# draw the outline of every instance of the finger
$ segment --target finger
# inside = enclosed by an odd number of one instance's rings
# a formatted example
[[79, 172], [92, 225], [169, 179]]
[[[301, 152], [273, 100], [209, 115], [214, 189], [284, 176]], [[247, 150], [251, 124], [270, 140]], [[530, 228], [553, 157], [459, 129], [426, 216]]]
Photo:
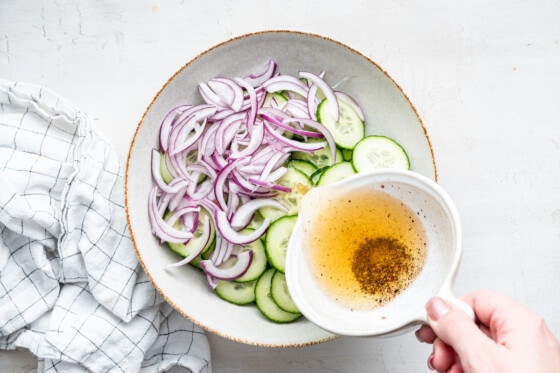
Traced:
[[464, 371], [460, 363], [461, 362], [457, 362], [445, 373], [464, 373]]
[[487, 354], [493, 345], [491, 340], [481, 331], [472, 319], [459, 309], [454, 307], [439, 297], [433, 297], [428, 302], [426, 306], [430, 325], [439, 338], [454, 349], [461, 357], [469, 357], [474, 354]]
[[[492, 320], [501, 320], [506, 321], [513, 325], [519, 326], [524, 324], [525, 319], [530, 311], [506, 296], [486, 289], [471, 293], [460, 298], [471, 306], [474, 310], [479, 321], [484, 325], [491, 327]], [[502, 317], [503, 315], [507, 315], [507, 317]]]
[[430, 358], [429, 362], [432, 367], [439, 372], [446, 372], [454, 365], [457, 360], [457, 356], [453, 348], [446, 344], [441, 339], [437, 338], [434, 342], [433, 347], [433, 352]]
[[428, 325], [423, 325], [415, 332], [416, 338], [421, 342], [432, 344], [437, 337], [430, 326]]
[[502, 340], [508, 338], [523, 339], [526, 332], [531, 328], [529, 320], [536, 320], [540, 319], [537, 315], [508, 297], [494, 292], [490, 290], [483, 290], [465, 295], [462, 299], [472, 306], [482, 327], [483, 331], [498, 343]]

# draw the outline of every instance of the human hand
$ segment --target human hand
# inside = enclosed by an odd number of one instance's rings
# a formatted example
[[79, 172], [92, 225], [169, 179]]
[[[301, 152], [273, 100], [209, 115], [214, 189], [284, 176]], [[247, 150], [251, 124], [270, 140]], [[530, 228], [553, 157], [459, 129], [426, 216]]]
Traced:
[[430, 324], [422, 326], [416, 333], [417, 338], [422, 342], [433, 344], [433, 351], [428, 360], [429, 369], [450, 373], [494, 372], [560, 372], [560, 344], [541, 317], [525, 308], [507, 297], [488, 290], [482, 290], [467, 295], [460, 298], [472, 307], [476, 316], [476, 323], [463, 312], [441, 298], [435, 297], [429, 300], [426, 307]]

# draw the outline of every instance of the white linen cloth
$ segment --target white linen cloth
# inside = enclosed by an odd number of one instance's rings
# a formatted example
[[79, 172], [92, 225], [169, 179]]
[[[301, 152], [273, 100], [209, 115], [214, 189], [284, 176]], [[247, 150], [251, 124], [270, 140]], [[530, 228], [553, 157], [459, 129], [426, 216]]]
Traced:
[[34, 85], [0, 80], [0, 349], [27, 348], [38, 357], [38, 372], [162, 372], [173, 367], [178, 371], [211, 372], [210, 348], [204, 331], [177, 313], [159, 296], [139, 264], [132, 245], [125, 216], [123, 181], [120, 165], [112, 147], [93, 127], [89, 117], [66, 100], [48, 89]]

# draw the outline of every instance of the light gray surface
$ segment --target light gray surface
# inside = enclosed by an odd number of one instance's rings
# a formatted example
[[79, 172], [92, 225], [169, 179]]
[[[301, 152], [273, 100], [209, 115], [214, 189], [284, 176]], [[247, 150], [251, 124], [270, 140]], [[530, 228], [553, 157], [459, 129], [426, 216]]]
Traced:
[[[463, 259], [455, 287], [457, 295], [486, 286], [511, 296], [543, 315], [556, 335], [560, 335], [559, 271], [560, 257], [560, 66], [560, 3], [553, 0], [525, 1], [359, 1], [224, 1], [95, 1], [53, 2], [0, 0], [0, 77], [45, 85], [68, 98], [89, 114], [114, 144], [124, 163], [131, 136], [147, 105], [164, 82], [187, 61], [213, 45], [237, 35], [267, 29], [292, 29], [322, 34], [346, 43], [379, 63], [407, 93], [425, 123], [435, 151], [441, 185], [451, 194], [463, 219], [464, 245]], [[419, 344], [411, 333], [391, 339], [366, 339], [344, 338], [304, 348], [270, 349], [243, 345], [210, 335], [215, 372], [340, 372], [427, 372], [425, 362], [431, 347]], [[27, 372], [36, 364], [33, 358], [21, 353], [0, 352], [0, 366], [3, 371]]]

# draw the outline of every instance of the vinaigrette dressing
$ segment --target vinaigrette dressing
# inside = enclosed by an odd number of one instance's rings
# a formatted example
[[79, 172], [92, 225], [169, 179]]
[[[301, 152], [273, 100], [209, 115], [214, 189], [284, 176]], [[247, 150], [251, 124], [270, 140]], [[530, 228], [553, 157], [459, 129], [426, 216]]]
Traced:
[[423, 226], [416, 213], [401, 201], [381, 190], [362, 188], [346, 194], [331, 193], [320, 201], [321, 211], [314, 212], [320, 219], [308, 219], [304, 225], [305, 234], [304, 249], [311, 264], [312, 271], [318, 282], [327, 294], [346, 307], [353, 309], [370, 309], [382, 306], [391, 300], [410, 285], [422, 269], [427, 251], [426, 234]]

